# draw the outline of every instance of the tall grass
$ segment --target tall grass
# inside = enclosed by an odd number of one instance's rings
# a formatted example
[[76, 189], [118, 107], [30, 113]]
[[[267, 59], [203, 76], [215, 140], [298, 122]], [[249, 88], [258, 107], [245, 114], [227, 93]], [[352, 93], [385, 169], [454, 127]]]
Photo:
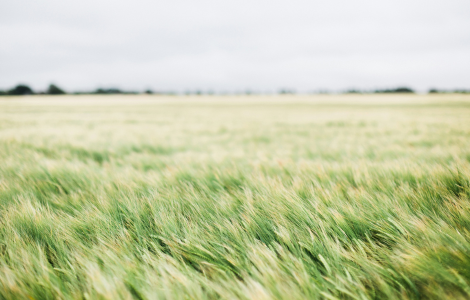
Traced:
[[150, 96], [118, 97], [114, 99], [77, 97], [7, 99], [0, 101], [0, 299], [391, 299], [469, 299], [470, 292], [470, 96], [413, 96], [348, 96], [257, 98], [165, 98]]

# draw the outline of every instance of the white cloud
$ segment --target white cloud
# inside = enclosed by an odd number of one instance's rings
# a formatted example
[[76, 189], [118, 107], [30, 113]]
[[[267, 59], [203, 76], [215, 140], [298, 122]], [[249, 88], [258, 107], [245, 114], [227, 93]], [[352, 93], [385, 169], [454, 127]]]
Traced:
[[470, 63], [470, 7], [467, 0], [435, 1], [375, 1], [371, 0], [351, 1], [344, 0], [322, 1], [293, 0], [273, 1], [231, 1], [197, 0], [154, 1], [140, 0], [128, 1], [94, 0], [71, 1], [55, 0], [18, 0], [3, 4], [0, 13], [0, 87], [6, 88], [23, 81], [39, 89], [53, 81], [69, 90], [94, 88], [100, 85], [140, 90], [144, 88], [185, 90], [190, 89], [238, 90], [248, 88], [259, 90], [276, 90], [282, 87], [294, 88], [300, 91], [322, 88], [337, 89], [352, 87], [365, 88], [384, 87], [405, 84], [424, 90], [431, 86], [447, 88], [458, 87], [469, 87]]

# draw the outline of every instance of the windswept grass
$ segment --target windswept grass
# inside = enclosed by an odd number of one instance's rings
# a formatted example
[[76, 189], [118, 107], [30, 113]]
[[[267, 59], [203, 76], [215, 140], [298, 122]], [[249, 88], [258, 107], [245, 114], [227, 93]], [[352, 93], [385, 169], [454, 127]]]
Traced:
[[0, 101], [0, 299], [446, 299], [469, 299], [470, 292], [470, 97], [450, 95], [420, 96], [365, 96], [206, 98], [165, 98], [150, 96], [27, 98], [23, 100], [5, 98]]

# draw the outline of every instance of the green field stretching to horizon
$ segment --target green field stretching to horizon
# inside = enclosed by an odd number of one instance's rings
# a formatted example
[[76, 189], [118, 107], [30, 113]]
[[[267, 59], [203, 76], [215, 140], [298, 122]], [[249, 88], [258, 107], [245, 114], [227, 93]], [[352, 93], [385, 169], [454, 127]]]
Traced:
[[211, 96], [55, 96], [5, 97], [0, 98], [0, 299], [466, 299], [470, 299], [470, 95], [443, 95]]

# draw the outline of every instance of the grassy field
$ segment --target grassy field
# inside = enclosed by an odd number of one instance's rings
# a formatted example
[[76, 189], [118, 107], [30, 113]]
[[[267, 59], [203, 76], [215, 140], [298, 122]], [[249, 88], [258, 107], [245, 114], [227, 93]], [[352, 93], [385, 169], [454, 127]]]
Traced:
[[2, 97], [0, 101], [0, 299], [445, 299], [468, 299], [470, 295], [470, 95], [410, 95], [226, 97], [166, 97], [142, 96], [121, 96]]

